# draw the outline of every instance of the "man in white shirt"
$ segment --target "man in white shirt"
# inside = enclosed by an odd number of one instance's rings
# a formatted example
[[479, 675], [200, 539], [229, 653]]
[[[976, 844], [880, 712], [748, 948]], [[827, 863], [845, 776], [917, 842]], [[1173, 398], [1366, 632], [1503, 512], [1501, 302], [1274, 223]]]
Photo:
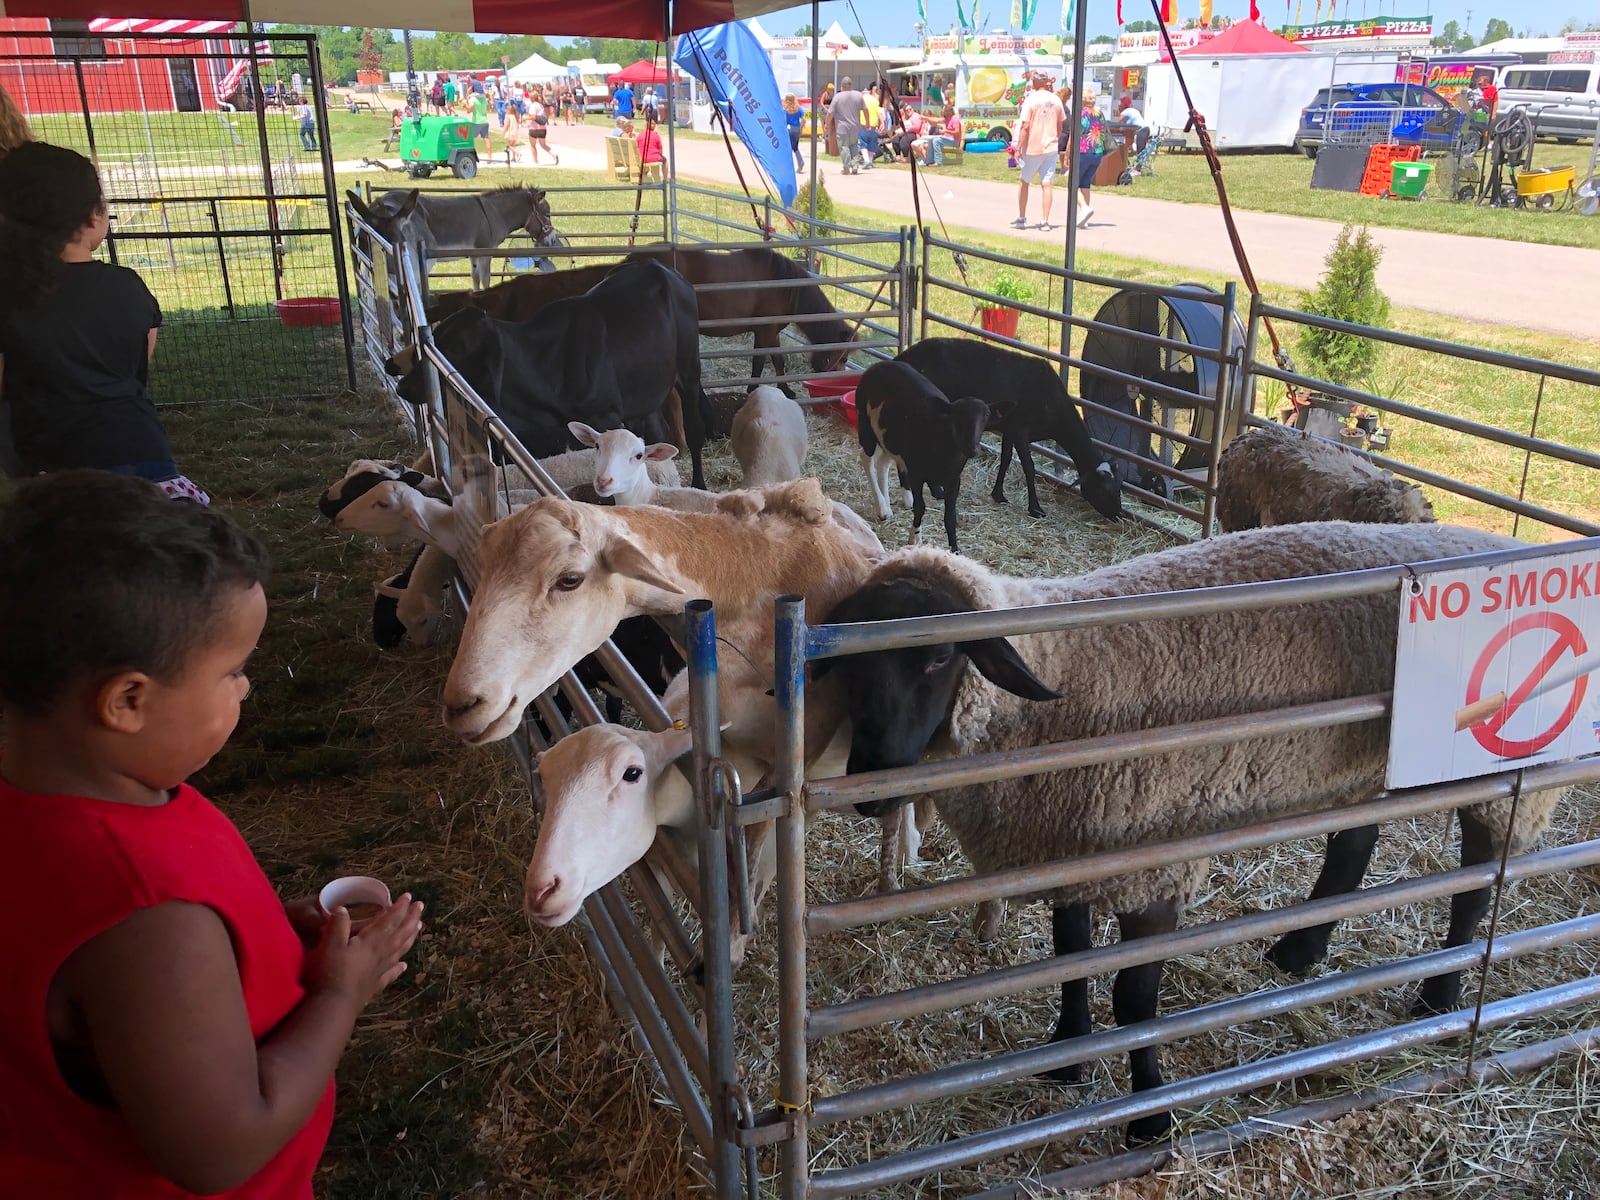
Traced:
[[1119, 123], [1123, 125], [1138, 128], [1145, 128], [1148, 124], [1139, 110], [1133, 105], [1131, 96], [1123, 95], [1119, 102]]

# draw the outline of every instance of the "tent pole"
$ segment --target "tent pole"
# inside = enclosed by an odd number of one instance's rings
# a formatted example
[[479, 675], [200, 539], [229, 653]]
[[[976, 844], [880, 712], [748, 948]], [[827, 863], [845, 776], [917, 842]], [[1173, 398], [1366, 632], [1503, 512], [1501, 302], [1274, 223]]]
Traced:
[[[822, 120], [818, 71], [820, 0], [811, 0], [811, 60], [808, 72], [808, 79], [811, 93], [809, 109], [811, 120], [810, 143], [810, 156], [809, 211], [808, 235], [814, 239], [818, 234], [815, 227], [817, 208], [817, 195], [820, 172], [818, 164], [819, 154], [818, 136]], [[807, 256], [808, 267], [815, 272], [817, 266], [814, 253], [808, 249]]]
[[[1077, 0], [1074, 38], [1073, 85], [1072, 104], [1066, 114], [1066, 128], [1068, 132], [1068, 198], [1064, 256], [1064, 266], [1068, 271], [1075, 268], [1078, 201], [1076, 182], [1079, 165], [1079, 112], [1083, 103], [1086, 69], [1087, 25], [1088, 0]], [[1074, 290], [1072, 278], [1068, 277], [1063, 280], [1062, 320], [1059, 353], [1064, 357], [1070, 355], [1073, 328], [1069, 321], [1073, 311]], [[1069, 369], [1063, 365], [1059, 370], [1065, 384]]]
[[667, 136], [668, 168], [663, 175], [663, 205], [664, 231], [673, 246], [678, 242], [675, 135], [676, 117], [675, 68], [676, 39], [673, 29], [671, 0], [664, 0], [664, 35], [666, 50], [666, 80], [665, 87], [667, 118]]

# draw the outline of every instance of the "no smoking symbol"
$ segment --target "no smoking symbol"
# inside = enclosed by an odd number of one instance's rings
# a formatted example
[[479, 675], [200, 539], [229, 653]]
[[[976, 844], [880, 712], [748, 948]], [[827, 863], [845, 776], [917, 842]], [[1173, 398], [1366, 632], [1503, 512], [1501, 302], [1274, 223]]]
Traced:
[[[1480, 654], [1469, 677], [1463, 714], [1478, 707], [1485, 717], [1470, 725], [1473, 738], [1489, 753], [1508, 759], [1526, 758], [1544, 749], [1565, 731], [1586, 697], [1588, 678], [1582, 659], [1589, 647], [1578, 626], [1563, 615], [1539, 611], [1518, 618], [1496, 633]], [[1527, 676], [1511, 691], [1485, 698], [1482, 690], [1490, 666], [1514, 638], [1530, 630], [1550, 630], [1556, 636]], [[1499, 733], [1530, 697], [1569, 683], [1573, 686], [1565, 705], [1549, 728], [1528, 739], [1502, 738]]]

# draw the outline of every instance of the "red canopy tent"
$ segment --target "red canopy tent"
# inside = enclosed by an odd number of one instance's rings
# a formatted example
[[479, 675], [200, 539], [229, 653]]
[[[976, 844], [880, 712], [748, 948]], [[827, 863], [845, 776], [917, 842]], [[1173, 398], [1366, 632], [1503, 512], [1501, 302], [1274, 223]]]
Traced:
[[665, 84], [668, 79], [668, 70], [648, 60], [639, 59], [621, 71], [607, 76], [607, 82], [612, 85], [623, 83], [634, 84]]
[[[310, 6], [302, 0], [257, 0], [251, 4], [250, 20], [260, 23], [298, 23], [310, 19], [346, 25], [494, 33], [618, 37], [655, 40], [665, 34], [670, 0], [586, 0], [580, 5], [561, 0], [338, 0], [329, 7]], [[146, 20], [239, 21], [245, 17], [239, 0], [0, 0], [0, 17], [40, 17], [60, 19], [115, 18]], [[793, 0], [678, 0], [670, 4], [674, 33], [748, 18], [792, 6]]]
[[1282, 37], [1256, 22], [1247, 20], [1237, 22], [1217, 36], [1177, 52], [1182, 57], [1212, 57], [1231, 54], [1270, 54], [1307, 52], [1305, 46]]

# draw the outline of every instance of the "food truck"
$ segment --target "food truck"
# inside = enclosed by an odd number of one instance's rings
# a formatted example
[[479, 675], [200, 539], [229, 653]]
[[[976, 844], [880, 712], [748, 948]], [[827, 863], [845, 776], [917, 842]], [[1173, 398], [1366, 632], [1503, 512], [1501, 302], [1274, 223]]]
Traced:
[[1061, 86], [1064, 68], [1059, 38], [997, 34], [962, 37], [955, 35], [928, 37], [924, 43], [924, 58], [914, 65], [890, 70], [897, 89], [904, 88], [925, 116], [939, 118], [944, 100], [953, 100], [968, 139], [1009, 144], [1030, 74], [1040, 70], [1051, 76], [1053, 88]]

